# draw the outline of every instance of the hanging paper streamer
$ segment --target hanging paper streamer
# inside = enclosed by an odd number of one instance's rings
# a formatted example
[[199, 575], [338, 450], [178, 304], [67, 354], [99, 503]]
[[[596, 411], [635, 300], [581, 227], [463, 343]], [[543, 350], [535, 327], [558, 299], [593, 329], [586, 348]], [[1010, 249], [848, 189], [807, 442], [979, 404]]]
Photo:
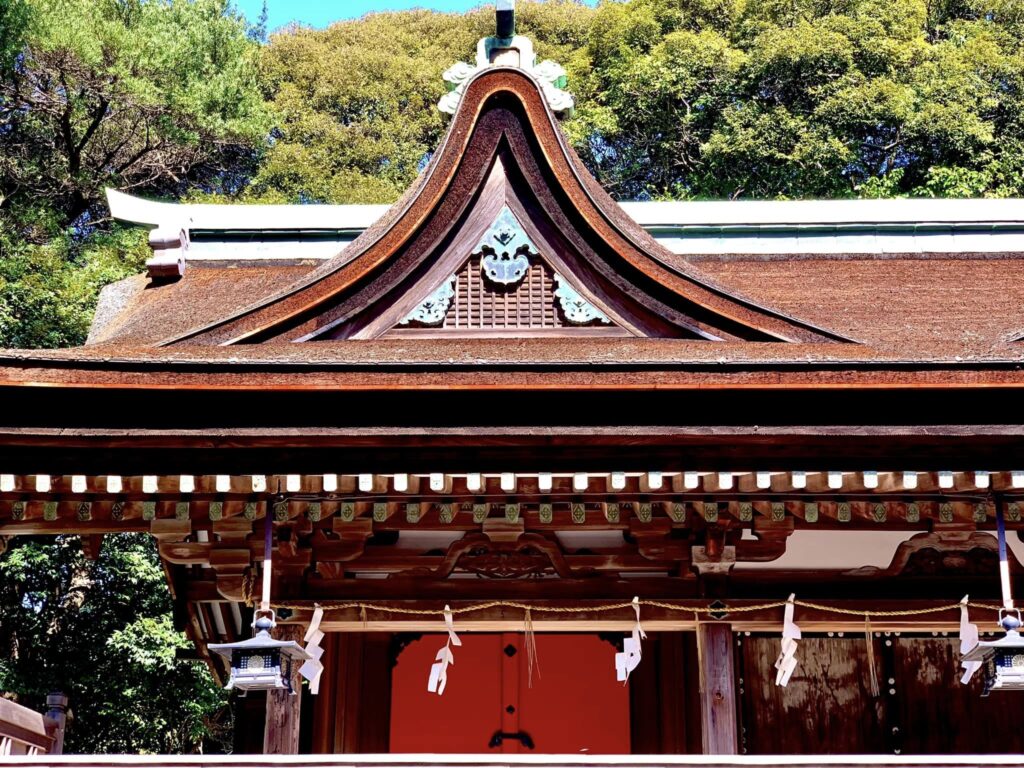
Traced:
[[[960, 623], [960, 649], [961, 655], [965, 655], [979, 644], [980, 637], [977, 625], [970, 622], [968, 605], [969, 596], [965, 595], [960, 605], [961, 616]], [[963, 684], [967, 684], [982, 665], [981, 661], [962, 661], [961, 665], [965, 671], [960, 681]]]
[[615, 655], [615, 663], [617, 680], [624, 683], [628, 681], [630, 674], [641, 662], [641, 640], [647, 638], [640, 622], [640, 606], [638, 597], [634, 597], [632, 603], [636, 616], [636, 622], [631, 634], [624, 638], [623, 651]]
[[324, 667], [320, 660], [325, 650], [320, 645], [325, 634], [319, 628], [325, 611], [317, 604], [303, 640], [307, 643], [305, 650], [312, 658], [306, 661], [299, 670], [300, 674], [310, 683], [310, 691], [314, 696], [318, 693], [320, 681]]
[[776, 685], [786, 687], [797, 666], [798, 662], [795, 656], [799, 641], [802, 636], [801, 630], [794, 620], [795, 600], [795, 594], [791, 594], [785, 606], [783, 631], [782, 636], [781, 652], [774, 665], [777, 670]]
[[451, 649], [452, 645], [458, 647], [463, 644], [454, 630], [453, 617], [450, 606], [446, 605], [444, 611], [444, 618], [448, 633], [446, 644], [438, 651], [435, 661], [431, 668], [428, 683], [428, 692], [443, 695], [447, 680], [447, 667], [454, 664], [454, 659]]

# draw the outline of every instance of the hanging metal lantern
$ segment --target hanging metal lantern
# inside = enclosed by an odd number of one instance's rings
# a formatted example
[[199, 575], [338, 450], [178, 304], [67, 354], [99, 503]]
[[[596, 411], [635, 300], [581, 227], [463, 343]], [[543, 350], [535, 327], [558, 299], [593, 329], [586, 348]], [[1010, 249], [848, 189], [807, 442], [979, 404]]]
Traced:
[[229, 660], [231, 671], [229, 683], [224, 687], [228, 690], [236, 689], [246, 692], [252, 690], [287, 690], [292, 694], [292, 671], [294, 662], [312, 658], [297, 642], [276, 640], [270, 636], [270, 631], [276, 624], [274, 612], [270, 610], [262, 610], [257, 612], [253, 626], [257, 631], [253, 637], [242, 642], [209, 645], [208, 649]]
[[967, 662], [981, 662], [984, 676], [982, 696], [987, 696], [992, 690], [1024, 690], [1024, 640], [1019, 632], [1021, 625], [1021, 616], [1018, 610], [1015, 616], [1003, 610], [1000, 614], [1000, 623], [1007, 634], [998, 641], [980, 642], [962, 658]]

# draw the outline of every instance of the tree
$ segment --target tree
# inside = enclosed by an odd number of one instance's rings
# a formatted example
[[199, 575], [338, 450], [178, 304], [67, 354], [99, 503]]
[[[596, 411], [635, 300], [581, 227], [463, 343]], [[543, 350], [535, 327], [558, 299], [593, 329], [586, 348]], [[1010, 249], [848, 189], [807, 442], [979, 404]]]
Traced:
[[29, 18], [28, 8], [25, 0], [0, 0], [0, 74], [10, 72], [23, 46]]
[[15, 692], [26, 705], [42, 710], [47, 692], [59, 690], [69, 695], [73, 717], [66, 739], [67, 752], [106, 753], [167, 753], [221, 750], [230, 725], [225, 692], [218, 688], [201, 662], [178, 660], [176, 652], [188, 648], [188, 640], [171, 626], [170, 600], [152, 541], [145, 535], [124, 534], [106, 537], [96, 562], [84, 558], [76, 536], [15, 538], [0, 565], [0, 690]]
[[[371, 14], [359, 20], [337, 23], [323, 30], [293, 27], [273, 35], [261, 61], [266, 95], [281, 118], [273, 143], [244, 198], [284, 202], [378, 203], [395, 201], [421, 171], [440, 142], [447, 122], [435, 105], [445, 91], [441, 73], [457, 61], [474, 59], [478, 38], [494, 33], [494, 12], [482, 10], [460, 15], [421, 11]], [[519, 14], [520, 31], [533, 37], [542, 56], [566, 61], [583, 46], [591, 10], [574, 1], [563, 0], [541, 4], [526, 4]]]
[[671, 197], [828, 197], [876, 194], [1002, 196], [1024, 193], [1021, 177], [1024, 86], [1020, 4], [1001, 0], [715, 0], [631, 0], [601, 5], [590, 28], [586, 65], [580, 68], [578, 117], [567, 126], [577, 148], [605, 186], [620, 198]]
[[233, 172], [261, 146], [269, 125], [257, 81], [256, 58], [259, 46], [247, 38], [248, 27], [225, 0], [24, 0], [31, 15], [28, 36], [18, 62], [0, 82], [0, 211], [23, 225], [21, 235], [40, 243], [72, 225], [82, 226], [102, 216], [102, 189], [107, 185], [153, 193], [175, 192]]

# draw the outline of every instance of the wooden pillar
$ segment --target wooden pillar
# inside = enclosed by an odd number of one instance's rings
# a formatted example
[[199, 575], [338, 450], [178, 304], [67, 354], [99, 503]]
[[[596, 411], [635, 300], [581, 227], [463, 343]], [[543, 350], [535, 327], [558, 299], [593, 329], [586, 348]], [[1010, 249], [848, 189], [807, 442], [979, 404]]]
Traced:
[[737, 727], [737, 713], [733, 637], [730, 624], [724, 623], [700, 623], [697, 629], [697, 643], [702, 731], [702, 745], [704, 754], [711, 755], [737, 754], [738, 750]]
[[[292, 685], [294, 693], [283, 690], [267, 691], [266, 712], [263, 754], [299, 754], [299, 740], [301, 700], [300, 677], [298, 673], [299, 664], [292, 662]], [[291, 625], [282, 625], [273, 632], [277, 639], [301, 642], [304, 634], [301, 626]]]

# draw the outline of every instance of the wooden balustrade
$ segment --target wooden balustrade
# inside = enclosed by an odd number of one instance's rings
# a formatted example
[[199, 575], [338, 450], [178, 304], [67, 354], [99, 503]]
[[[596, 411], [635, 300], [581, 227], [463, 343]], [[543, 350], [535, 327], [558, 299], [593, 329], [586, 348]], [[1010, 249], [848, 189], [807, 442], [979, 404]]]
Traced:
[[54, 710], [59, 707], [60, 712], [58, 717], [45, 715], [6, 699], [0, 698], [0, 760], [15, 756], [19, 761], [26, 756], [32, 756], [59, 753], [63, 746], [62, 720], [67, 699], [58, 693], [48, 697], [48, 704], [51, 708], [51, 714], [55, 714]]

